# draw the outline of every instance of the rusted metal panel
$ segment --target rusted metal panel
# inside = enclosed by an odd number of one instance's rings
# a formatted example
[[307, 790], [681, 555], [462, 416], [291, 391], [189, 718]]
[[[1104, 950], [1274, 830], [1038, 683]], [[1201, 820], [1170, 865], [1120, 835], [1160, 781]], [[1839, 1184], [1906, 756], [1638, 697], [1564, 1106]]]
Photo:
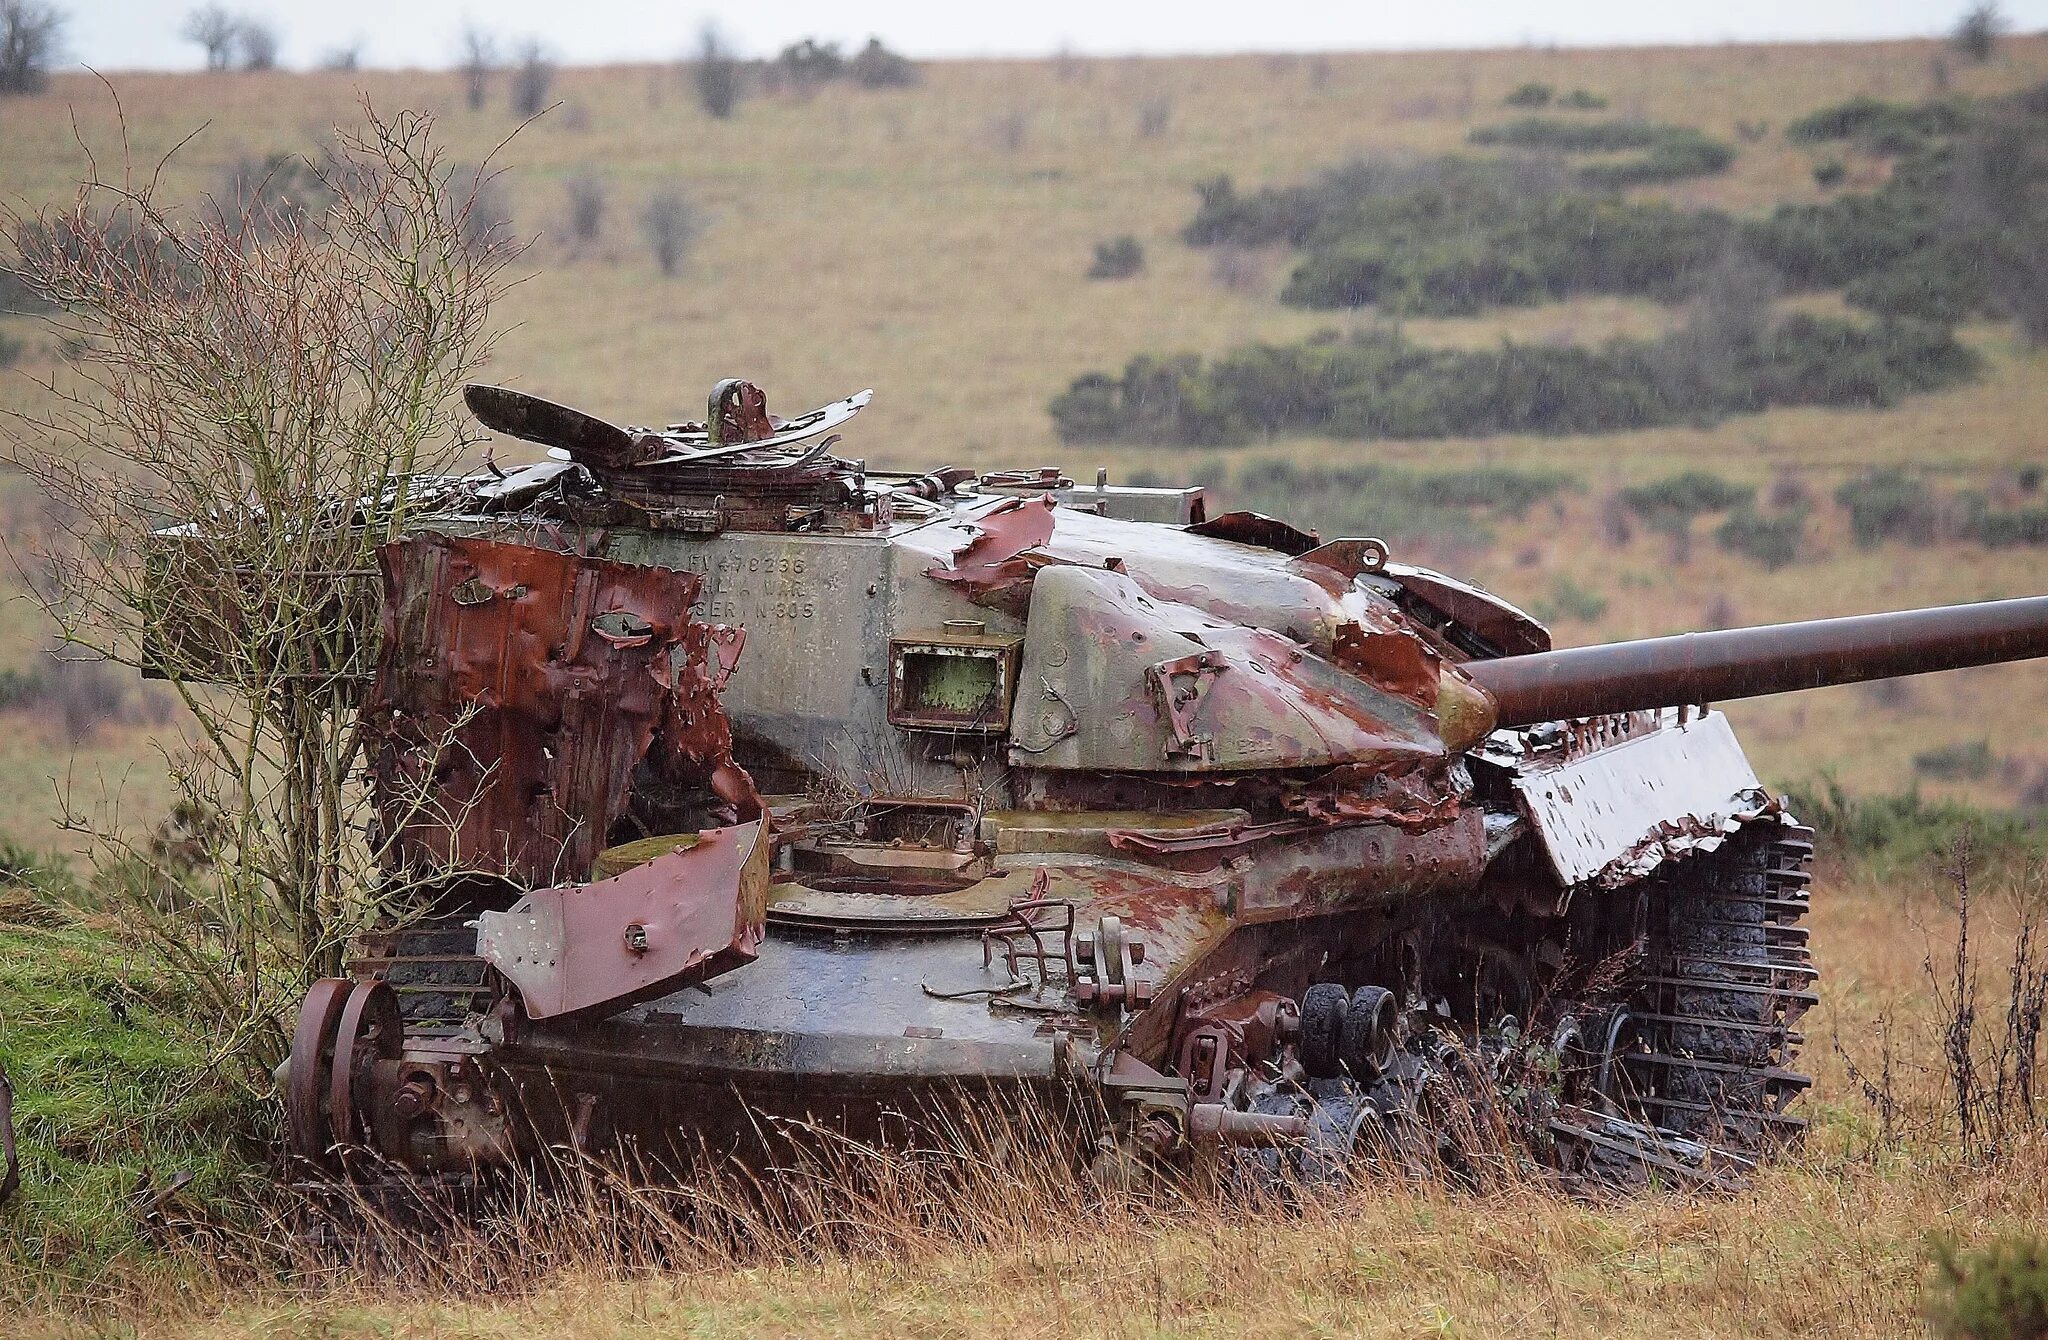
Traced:
[[1712, 850], [1744, 823], [1774, 809], [1775, 803], [1753, 772], [1722, 713], [1709, 712], [1681, 722], [1671, 713], [1650, 728], [1586, 750], [1559, 744], [1551, 754], [1528, 755], [1515, 763], [1511, 785], [1562, 886], [1594, 884], [1613, 888], [1645, 875], [1665, 862], [1694, 850]]
[[1011, 730], [1014, 763], [1031, 767], [1128, 771], [1230, 771], [1266, 767], [1299, 768], [1370, 762], [1401, 771], [1445, 754], [1430, 715], [1418, 705], [1350, 675], [1283, 636], [1210, 617], [1198, 609], [1150, 596], [1136, 581], [1114, 572], [1069, 566], [1049, 568], [1036, 578]]
[[382, 657], [364, 725], [375, 744], [371, 773], [380, 821], [394, 837], [394, 863], [409, 869], [481, 871], [535, 886], [583, 877], [626, 805], [634, 773], [644, 759], [667, 785], [702, 788], [741, 818], [757, 809], [751, 781], [732, 760], [730, 730], [715, 694], [739, 647], [737, 630], [714, 630], [687, 618], [699, 581], [690, 574], [469, 537], [428, 534], [380, 550], [386, 592]]
[[1384, 563], [1381, 571], [1412, 597], [1473, 632], [1501, 654], [1511, 656], [1547, 652], [1551, 646], [1550, 634], [1543, 624], [1508, 601], [1473, 584], [1425, 568], [1399, 563]]
[[2048, 595], [1964, 605], [1687, 634], [1479, 662], [1468, 667], [1473, 678], [1499, 701], [1501, 724], [1516, 725], [1665, 706], [1702, 703], [1992, 663], [2048, 656]]
[[528, 1018], [547, 1019], [615, 1009], [707, 979], [752, 961], [760, 950], [769, 878], [768, 845], [759, 820], [679, 839], [673, 850], [609, 879], [532, 891], [506, 912], [483, 912], [478, 919], [478, 952], [515, 987]]

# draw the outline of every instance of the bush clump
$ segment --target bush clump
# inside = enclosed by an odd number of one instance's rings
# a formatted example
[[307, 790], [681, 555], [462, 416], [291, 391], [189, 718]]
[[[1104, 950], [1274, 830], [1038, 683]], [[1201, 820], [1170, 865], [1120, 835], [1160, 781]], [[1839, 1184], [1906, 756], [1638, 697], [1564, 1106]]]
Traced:
[[1941, 780], [1980, 780], [1990, 775], [1997, 764], [1987, 740], [1978, 740], [1955, 743], [1915, 754], [1911, 760], [1915, 773]]
[[1618, 495], [1621, 502], [1653, 527], [1667, 518], [1677, 517], [1687, 522], [1702, 514], [1726, 510], [1753, 501], [1755, 488], [1732, 483], [1708, 472], [1694, 470], [1672, 475], [1646, 484], [1623, 489]]
[[1088, 279], [1119, 279], [1134, 276], [1144, 269], [1144, 248], [1134, 236], [1127, 234], [1096, 244], [1092, 263], [1086, 273]]
[[1809, 510], [1801, 506], [1774, 512], [1759, 509], [1751, 502], [1743, 502], [1734, 507], [1715, 532], [1716, 542], [1724, 549], [1756, 560], [1773, 572], [1797, 561], [1803, 543]]
[[1565, 153], [1610, 153], [1626, 150], [1644, 150], [1639, 154], [1611, 162], [1589, 164], [1578, 170], [1581, 183], [1599, 189], [1619, 189], [1635, 185], [1709, 175], [1725, 170], [1734, 161], [1735, 149], [1694, 128], [1634, 120], [1584, 121], [1553, 117], [1528, 117], [1503, 124], [1476, 128], [1467, 137], [1475, 145], [1550, 150]]
[[1601, 121], [1584, 121], [1550, 117], [1526, 117], [1511, 122], [1475, 128], [1466, 137], [1474, 145], [1553, 150], [1568, 153], [1608, 152], [1651, 147], [1667, 134], [1682, 129], [1641, 120], [1625, 119]]
[[1645, 153], [1606, 163], [1589, 164], [1579, 170], [1580, 180], [1592, 187], [1617, 190], [1639, 185], [1668, 182], [1713, 175], [1728, 169], [1737, 154], [1733, 147], [1690, 128], [1676, 128], [1653, 144]]
[[1604, 615], [1608, 607], [1608, 600], [1597, 592], [1581, 586], [1569, 576], [1560, 576], [1555, 580], [1548, 598], [1536, 602], [1533, 611], [1543, 622], [1552, 623], [1562, 620], [1589, 622], [1596, 621]]
[[1554, 88], [1547, 83], [1532, 81], [1518, 86], [1504, 98], [1503, 105], [1520, 108], [1539, 108], [1549, 105], [1554, 95]]
[[1788, 124], [1784, 132], [1788, 142], [1807, 145], [1854, 140], [1870, 152], [1893, 155], [1914, 152], [1932, 138], [1956, 135], [1968, 127], [1968, 114], [1963, 104], [1951, 98], [1916, 104], [1892, 102], [1864, 95], [1817, 110]]
[[1961, 1252], [1952, 1241], [1938, 1241], [1933, 1248], [1934, 1270], [1927, 1313], [1936, 1334], [1946, 1340], [2041, 1340], [2048, 1335], [2048, 1240], [2008, 1236], [1972, 1252]]
[[1816, 848], [1875, 868], [1879, 873], [1916, 868], [1924, 872], [1934, 862], [1948, 859], [1957, 839], [1967, 832], [1977, 856], [1992, 864], [2036, 858], [2048, 847], [2048, 828], [2039, 816], [1986, 810], [1954, 800], [1927, 800], [1916, 787], [1897, 793], [1857, 796], [1849, 794], [1829, 774], [1786, 787], [1787, 809], [1817, 831]]
[[1225, 445], [1286, 433], [1317, 432], [1350, 439], [1463, 437], [1505, 433], [1593, 433], [1684, 422], [1778, 405], [1882, 406], [1910, 393], [1951, 385], [1974, 374], [1978, 360], [1946, 330], [1895, 321], [1870, 326], [1801, 314], [1759, 331], [1730, 331], [1716, 336], [1717, 358], [1703, 365], [1699, 350], [1704, 334], [1690, 328], [1658, 341], [1615, 340], [1598, 347], [1518, 344], [1472, 351], [1415, 346], [1395, 331], [1370, 329], [1343, 340], [1330, 332], [1299, 344], [1246, 346], [1213, 361], [1190, 355], [1133, 358], [1120, 377], [1098, 372], [1079, 378], [1049, 406], [1062, 441]]
[[1287, 304], [1322, 309], [1378, 305], [1391, 313], [1464, 316], [1496, 305], [1525, 305], [1581, 292], [1644, 294], [1673, 301], [1691, 291], [1698, 275], [1723, 256], [1735, 231], [1731, 220], [1713, 211], [1683, 211], [1661, 203], [1634, 203], [1569, 189], [1569, 181], [1542, 164], [1449, 157], [1410, 166], [1363, 160], [1323, 174], [1306, 185], [1239, 194], [1226, 176], [1199, 185], [1200, 206], [1183, 235], [1194, 245], [1295, 246], [1306, 250], [1281, 295]]
[[1869, 469], [1841, 485], [1835, 492], [1835, 501], [1848, 510], [1852, 533], [1858, 545], [1868, 548], [1893, 540], [1917, 546], [1933, 543], [1939, 536], [1940, 506], [1924, 482], [1895, 467]]

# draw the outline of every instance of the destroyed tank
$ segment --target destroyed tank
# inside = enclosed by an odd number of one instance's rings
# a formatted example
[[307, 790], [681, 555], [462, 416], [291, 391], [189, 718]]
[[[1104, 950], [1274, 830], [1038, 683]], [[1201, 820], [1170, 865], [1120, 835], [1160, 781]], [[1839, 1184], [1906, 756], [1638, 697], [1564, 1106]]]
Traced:
[[447, 483], [436, 514], [382, 553], [382, 651], [363, 711], [390, 874], [438, 889], [430, 915], [359, 936], [347, 978], [320, 980], [303, 1003], [283, 1084], [293, 1153], [328, 1173], [465, 1180], [557, 1147], [758, 1155], [781, 1121], [823, 1125], [868, 1141], [904, 1138], [922, 1112], [971, 1104], [1057, 1113], [1080, 1166], [1124, 1177], [1226, 1151], [1290, 1168], [1341, 1168], [1405, 1130], [1446, 1054], [1542, 1048], [1545, 1140], [1560, 1165], [1633, 1166], [1711, 1180], [1798, 1132], [1800, 1017], [1817, 999], [1805, 928], [1813, 837], [1758, 780], [1715, 701], [2048, 654], [2048, 597], [1554, 650], [1544, 625], [1498, 595], [1397, 558], [1373, 538], [1329, 539], [1251, 512], [1211, 512], [1202, 490], [1078, 483], [1054, 471], [870, 471], [840, 440], [868, 393], [785, 422], [748, 382], [726, 381], [700, 423], [631, 430], [505, 388], [469, 387], [468, 404], [490, 430], [550, 448], [543, 464]]

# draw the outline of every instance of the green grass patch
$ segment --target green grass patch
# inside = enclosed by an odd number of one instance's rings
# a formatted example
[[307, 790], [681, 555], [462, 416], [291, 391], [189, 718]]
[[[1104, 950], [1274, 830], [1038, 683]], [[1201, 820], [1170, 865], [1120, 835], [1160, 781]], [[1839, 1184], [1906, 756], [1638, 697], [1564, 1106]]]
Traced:
[[159, 1188], [181, 1173], [193, 1175], [184, 1195], [197, 1204], [225, 1203], [234, 1183], [248, 1175], [266, 1129], [262, 1114], [234, 1108], [208, 1076], [202, 1003], [169, 987], [125, 941], [117, 923], [82, 918], [65, 906], [68, 880], [57, 863], [0, 843], [0, 1059], [12, 1082], [23, 1186], [0, 1215], [0, 1308], [8, 1301], [91, 1291], [107, 1269], [152, 1250], [140, 1233], [132, 1196], [146, 1173]]

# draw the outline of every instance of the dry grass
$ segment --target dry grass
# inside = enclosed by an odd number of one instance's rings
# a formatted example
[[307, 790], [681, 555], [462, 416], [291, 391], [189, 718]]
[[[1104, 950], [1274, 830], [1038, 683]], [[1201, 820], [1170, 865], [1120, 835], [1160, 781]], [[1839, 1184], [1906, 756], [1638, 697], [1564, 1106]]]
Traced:
[[[10, 1333], [236, 1337], [786, 1336], [1562, 1335], [1595, 1336], [1890, 1336], [1915, 1330], [1933, 1235], [1974, 1243], [2048, 1223], [2048, 1132], [2038, 1132], [1996, 1165], [1973, 1164], [1955, 1148], [1924, 961], [1943, 962], [1955, 924], [1935, 877], [1885, 885], [1836, 872], [1823, 879], [1813, 920], [1825, 1003], [1807, 1018], [1807, 1065], [1818, 1074], [1807, 1145], [1734, 1196], [1653, 1194], [1588, 1203], [1530, 1184], [1483, 1193], [1382, 1181], [1290, 1211], [1250, 1212], [1198, 1194], [1163, 1206], [1096, 1202], [1058, 1170], [1020, 1159], [992, 1160], [964, 1179], [914, 1174], [905, 1163], [871, 1163], [862, 1195], [818, 1179], [805, 1184], [793, 1215], [740, 1210], [738, 1238], [709, 1235], [638, 1213], [652, 1198], [608, 1188], [558, 1211], [528, 1213], [521, 1229], [408, 1256], [408, 1269], [311, 1268], [302, 1255], [285, 1278], [227, 1277], [204, 1265], [150, 1266], [143, 1291], [88, 1319], [62, 1311], [28, 1311]], [[2043, 899], [2039, 871], [1986, 878], [1977, 923], [1987, 1007], [1993, 1007], [2021, 898]], [[1888, 1142], [1829, 1039], [1837, 1032], [1859, 1064], [1872, 1065], [1881, 1035], [1892, 1038], [1898, 1135]], [[737, 1181], [695, 1184], [686, 1195], [737, 1204]], [[605, 1223], [637, 1223], [636, 1251], [606, 1246]]]

